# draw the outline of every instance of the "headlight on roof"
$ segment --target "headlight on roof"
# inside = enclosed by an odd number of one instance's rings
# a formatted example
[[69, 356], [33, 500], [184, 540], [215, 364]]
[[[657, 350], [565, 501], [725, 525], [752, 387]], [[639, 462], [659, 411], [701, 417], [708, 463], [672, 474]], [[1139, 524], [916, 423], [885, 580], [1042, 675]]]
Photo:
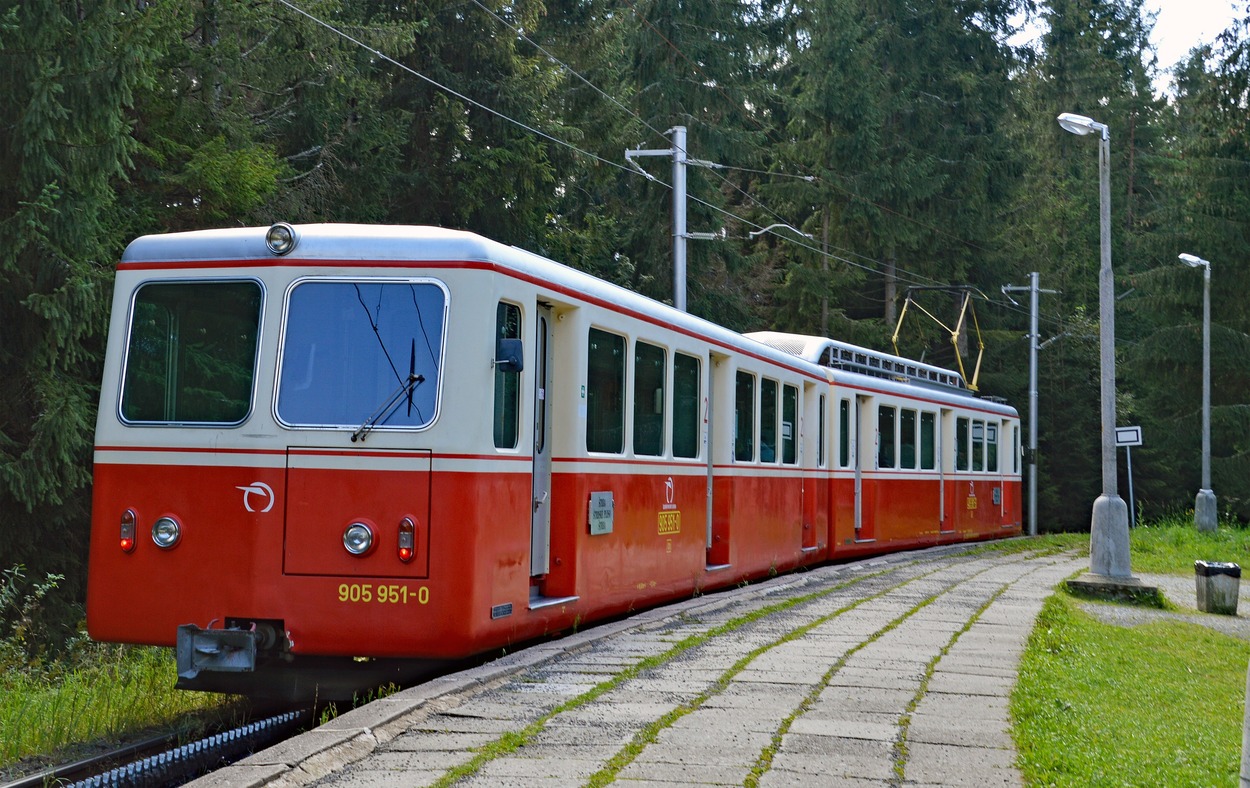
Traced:
[[266, 244], [271, 253], [279, 256], [288, 254], [294, 249], [298, 241], [298, 236], [294, 228], [289, 224], [281, 222], [271, 226], [266, 233]]

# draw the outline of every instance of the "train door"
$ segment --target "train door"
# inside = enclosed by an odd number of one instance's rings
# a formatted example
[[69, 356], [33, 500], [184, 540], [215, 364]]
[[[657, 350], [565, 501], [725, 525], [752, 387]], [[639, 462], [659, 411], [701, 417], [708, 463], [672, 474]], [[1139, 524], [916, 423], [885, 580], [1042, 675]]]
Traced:
[[953, 490], [948, 482], [952, 479], [956, 452], [947, 450], [947, 444], [954, 444], [950, 439], [954, 433], [954, 415], [952, 410], [943, 408], [941, 412], [941, 425], [939, 430], [941, 449], [938, 454], [940, 458], [940, 533], [951, 534], [956, 530]]
[[871, 395], [856, 394], [851, 442], [855, 475], [855, 541], [873, 541], [875, 537], [875, 493], [876, 481], [865, 477], [865, 471], [876, 466], [876, 439], [875, 410]]
[[551, 494], [552, 478], [551, 445], [551, 399], [549, 394], [552, 390], [549, 379], [552, 366], [552, 349], [550, 324], [551, 312], [550, 307], [540, 305], [537, 311], [535, 357], [531, 542], [531, 589], [540, 592], [540, 578], [547, 574], [550, 567]]

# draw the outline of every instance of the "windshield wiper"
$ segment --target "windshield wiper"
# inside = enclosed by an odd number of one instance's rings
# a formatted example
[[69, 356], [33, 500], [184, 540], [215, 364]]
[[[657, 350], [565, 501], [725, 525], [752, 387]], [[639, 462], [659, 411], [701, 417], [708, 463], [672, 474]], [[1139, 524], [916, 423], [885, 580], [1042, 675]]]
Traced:
[[384, 415], [388, 418], [394, 410], [398, 408], [400, 402], [406, 397], [409, 403], [409, 414], [411, 411], [412, 395], [417, 385], [425, 381], [424, 376], [410, 371], [407, 378], [397, 390], [351, 435], [351, 442], [363, 441], [379, 422]]

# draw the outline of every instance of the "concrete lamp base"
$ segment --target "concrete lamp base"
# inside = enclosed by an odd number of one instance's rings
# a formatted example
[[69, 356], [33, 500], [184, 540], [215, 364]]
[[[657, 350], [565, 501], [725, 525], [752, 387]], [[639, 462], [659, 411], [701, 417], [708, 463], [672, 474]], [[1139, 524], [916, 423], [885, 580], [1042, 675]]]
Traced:
[[1157, 586], [1146, 585], [1137, 577], [1113, 577], [1091, 573], [1087, 573], [1065, 582], [1070, 592], [1080, 595], [1103, 600], [1159, 607], [1163, 605], [1163, 598]]
[[1216, 497], [1213, 491], [1209, 489], [1202, 489], [1197, 493], [1195, 501], [1195, 524], [1199, 532], [1214, 533], [1217, 529], [1218, 514]]

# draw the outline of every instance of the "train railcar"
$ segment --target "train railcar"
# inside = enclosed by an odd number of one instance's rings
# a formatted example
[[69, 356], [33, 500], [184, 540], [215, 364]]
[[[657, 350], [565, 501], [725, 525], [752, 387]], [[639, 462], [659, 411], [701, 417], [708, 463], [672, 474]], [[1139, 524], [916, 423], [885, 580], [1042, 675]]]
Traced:
[[96, 436], [88, 595], [88, 633], [100, 640], [176, 647], [180, 687], [294, 697], [321, 694], [411, 667], [478, 654], [635, 609], [830, 559], [1020, 533], [1020, 424], [1014, 409], [970, 393], [956, 373], [824, 339], [772, 333], [743, 336], [536, 255], [463, 232], [425, 227], [274, 225], [143, 237], [130, 244], [118, 266]]

